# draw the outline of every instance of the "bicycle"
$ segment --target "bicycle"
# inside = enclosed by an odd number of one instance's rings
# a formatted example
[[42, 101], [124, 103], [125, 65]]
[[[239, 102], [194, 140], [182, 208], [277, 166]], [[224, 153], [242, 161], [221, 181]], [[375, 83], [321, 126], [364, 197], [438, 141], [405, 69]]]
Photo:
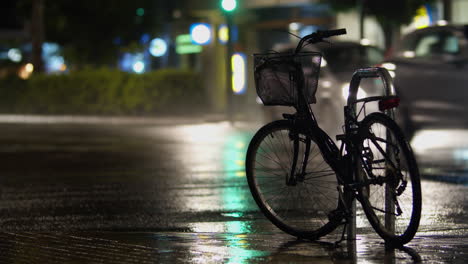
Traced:
[[[358, 69], [351, 79], [348, 98], [344, 111], [344, 133], [335, 137], [341, 143], [340, 147], [320, 128], [310, 106], [314, 102], [322, 55], [317, 52], [304, 52], [300, 50], [306, 45], [323, 42], [325, 38], [346, 34], [346, 28], [316, 32], [301, 38], [294, 52], [254, 54], [254, 70], [257, 93], [264, 105], [284, 105], [295, 107], [296, 114], [283, 114], [284, 119], [271, 122], [259, 129], [250, 142], [246, 157], [246, 173], [249, 187], [255, 201], [265, 216], [282, 231], [299, 238], [316, 240], [332, 232], [340, 225], [344, 225], [341, 242], [352, 213], [351, 206], [354, 199], [359, 200], [372, 227], [388, 244], [401, 245], [407, 243], [415, 236], [421, 218], [421, 189], [419, 171], [414, 155], [400, 128], [390, 116], [399, 103], [399, 99], [394, 93], [392, 80], [386, 69], [377, 67]], [[380, 77], [388, 94], [357, 99], [357, 93], [361, 79]], [[365, 110], [368, 103], [378, 103], [380, 112], [374, 112], [367, 115]]]

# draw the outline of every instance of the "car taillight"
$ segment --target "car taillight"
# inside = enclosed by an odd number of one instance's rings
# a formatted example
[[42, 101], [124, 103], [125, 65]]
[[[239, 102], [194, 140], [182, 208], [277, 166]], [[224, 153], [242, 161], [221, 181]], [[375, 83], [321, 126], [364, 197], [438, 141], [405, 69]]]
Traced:
[[400, 98], [398, 97], [390, 97], [392, 98], [388, 98], [380, 100], [378, 104], [379, 110], [382, 111], [397, 107], [398, 106], [400, 102]]

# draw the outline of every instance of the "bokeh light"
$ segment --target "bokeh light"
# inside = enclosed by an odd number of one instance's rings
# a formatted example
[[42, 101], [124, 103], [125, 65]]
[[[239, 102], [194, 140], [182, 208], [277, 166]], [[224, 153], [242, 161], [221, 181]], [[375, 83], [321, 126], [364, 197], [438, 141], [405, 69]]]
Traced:
[[197, 24], [192, 24], [190, 28], [190, 33], [192, 40], [194, 44], [203, 45], [209, 44], [211, 40], [212, 36], [211, 31], [211, 27], [209, 24], [203, 23], [195, 23]]
[[22, 59], [22, 54], [20, 50], [15, 48], [13, 48], [8, 51], [7, 55], [10, 60], [14, 62], [20, 62]]
[[168, 48], [167, 45], [166, 41], [160, 38], [154, 38], [150, 43], [149, 47], [149, 51], [151, 54], [152, 55], [156, 57], [160, 57], [166, 54]]
[[143, 73], [145, 69], [145, 65], [143, 61], [137, 61], [133, 64], [133, 68], [132, 66], [134, 72], [137, 73]]

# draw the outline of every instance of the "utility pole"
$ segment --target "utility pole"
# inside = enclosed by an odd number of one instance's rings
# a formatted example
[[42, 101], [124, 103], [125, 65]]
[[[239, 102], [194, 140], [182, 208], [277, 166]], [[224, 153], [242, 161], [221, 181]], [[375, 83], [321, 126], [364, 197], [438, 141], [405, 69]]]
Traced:
[[452, 22], [452, 0], [443, 0], [443, 19], [448, 22]]
[[42, 46], [44, 39], [44, 23], [43, 8], [44, 10], [43, 0], [35, 0], [32, 2], [31, 27], [32, 54], [32, 62], [34, 66], [34, 70], [38, 72], [44, 72], [44, 64], [42, 58]]
[[233, 92], [232, 73], [232, 65], [231, 60], [233, 53], [233, 25], [232, 16], [229, 12], [226, 15], [226, 20], [228, 31], [228, 39], [226, 44], [227, 48], [226, 59], [226, 76], [227, 82], [226, 80], [227, 88], [226, 86], [227, 92], [227, 113], [228, 119], [231, 123], [233, 120], [233, 97], [232, 90]]
[[237, 0], [221, 0], [221, 4], [222, 10], [225, 16], [228, 32], [228, 39], [226, 45], [226, 105], [226, 114], [229, 121], [232, 122], [233, 120], [233, 100], [232, 68], [231, 59], [234, 51], [233, 44], [233, 24], [234, 26], [233, 19], [233, 13], [237, 7]]
[[364, 18], [365, 20], [365, 0], [359, 0], [358, 3], [359, 21], [359, 35], [360, 40], [364, 39], [365, 37]]

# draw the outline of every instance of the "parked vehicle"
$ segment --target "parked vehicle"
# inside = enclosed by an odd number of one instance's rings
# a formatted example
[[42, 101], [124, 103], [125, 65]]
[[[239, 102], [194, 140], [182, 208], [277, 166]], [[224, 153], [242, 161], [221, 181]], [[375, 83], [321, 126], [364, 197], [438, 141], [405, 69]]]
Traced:
[[434, 26], [414, 31], [404, 36], [390, 57], [382, 66], [387, 68], [394, 77], [395, 88], [402, 100], [401, 110], [397, 117], [408, 136], [413, 136], [416, 131], [422, 128], [468, 128], [468, 83], [468, 25], [462, 26], [446, 25], [448, 26]]
[[[311, 105], [318, 118], [318, 122], [325, 131], [330, 134], [335, 134], [341, 130], [339, 126], [343, 121], [343, 108], [348, 97], [349, 83], [354, 72], [358, 68], [374, 66], [381, 63], [383, 59], [383, 51], [374, 46], [368, 45], [364, 45], [354, 42], [334, 42], [330, 44], [324, 43], [312, 46], [306, 46], [303, 51], [320, 51], [323, 55], [318, 86], [316, 96], [316, 104]], [[374, 95], [382, 89], [371, 80], [363, 80], [357, 97], [364, 97]], [[293, 112], [293, 108], [277, 106], [266, 106], [265, 111], [268, 121], [274, 120], [280, 118], [282, 113]], [[279, 52], [293, 52], [296, 44], [277, 44], [272, 50]]]

